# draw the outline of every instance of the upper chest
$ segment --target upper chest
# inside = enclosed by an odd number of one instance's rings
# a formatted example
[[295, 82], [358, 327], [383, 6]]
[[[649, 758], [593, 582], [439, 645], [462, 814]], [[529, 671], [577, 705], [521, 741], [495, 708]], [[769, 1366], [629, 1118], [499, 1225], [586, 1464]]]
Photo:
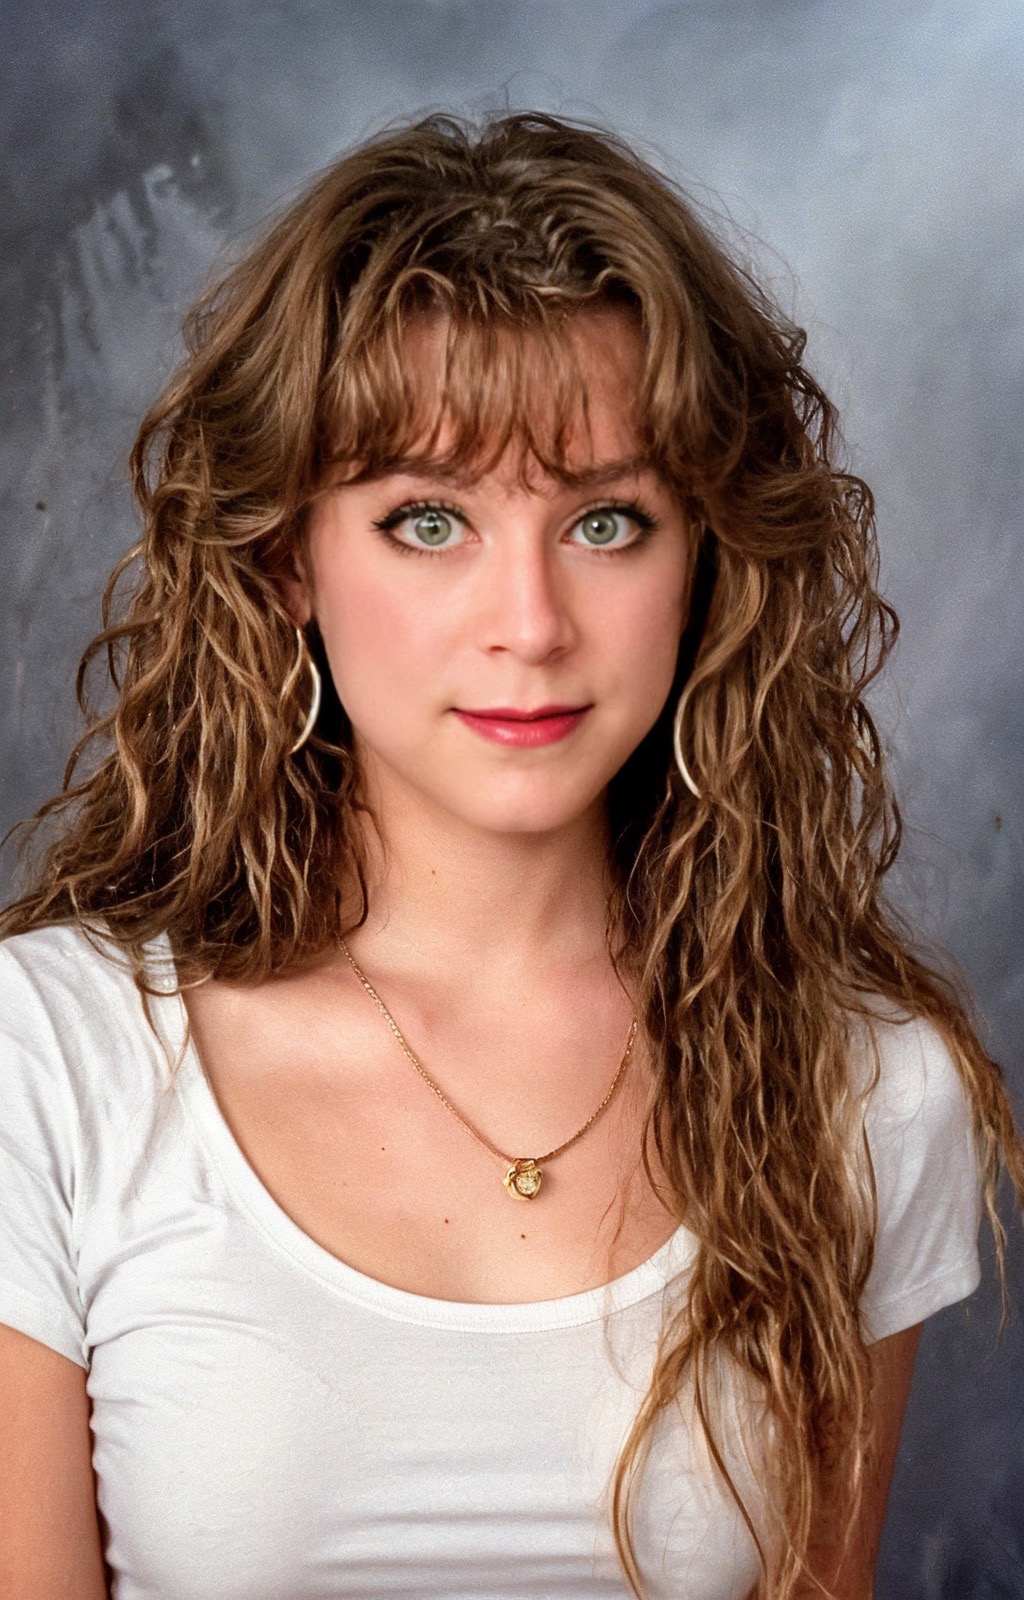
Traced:
[[358, 1271], [412, 1293], [448, 1300], [510, 1302], [554, 1298], [599, 1286], [654, 1254], [678, 1225], [643, 1174], [640, 1149], [651, 1078], [643, 1046], [635, 1047], [612, 1099], [592, 1127], [545, 1168], [541, 1190], [534, 1200], [514, 1200], [503, 1185], [504, 1162], [475, 1139], [456, 1112], [508, 1157], [543, 1155], [571, 1137], [602, 1103], [621, 1060], [632, 1016], [622, 991], [599, 985], [570, 1005], [554, 993], [492, 998], [462, 1005], [401, 995], [389, 1007], [430, 1083], [417, 1069], [364, 989], [334, 972], [243, 989], [210, 983], [185, 995], [194, 1042], [222, 1114], [249, 1165], [281, 1209], [323, 1248]]

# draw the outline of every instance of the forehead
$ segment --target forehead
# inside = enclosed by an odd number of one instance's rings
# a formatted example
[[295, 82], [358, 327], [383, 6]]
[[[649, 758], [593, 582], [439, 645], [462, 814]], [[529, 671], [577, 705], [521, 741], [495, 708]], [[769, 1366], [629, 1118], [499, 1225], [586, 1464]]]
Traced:
[[442, 310], [417, 310], [402, 320], [399, 336], [406, 359], [425, 375], [440, 382], [462, 345], [489, 342], [496, 351], [517, 357], [523, 375], [548, 376], [553, 362], [569, 360], [582, 380], [608, 396], [627, 397], [631, 381], [642, 368], [645, 344], [638, 315], [623, 306], [596, 304], [561, 313], [547, 322], [519, 323], [513, 320], [456, 318]]
[[361, 381], [350, 371], [349, 391], [362, 399], [366, 416], [350, 415], [339, 433], [351, 441], [347, 455], [357, 477], [423, 470], [455, 480], [477, 478], [501, 466], [527, 481], [538, 472], [566, 481], [588, 482], [619, 475], [653, 463], [644, 439], [639, 403], [647, 354], [638, 314], [625, 307], [599, 305], [575, 309], [531, 323], [453, 315], [438, 310], [418, 310], [380, 333], [380, 348]]

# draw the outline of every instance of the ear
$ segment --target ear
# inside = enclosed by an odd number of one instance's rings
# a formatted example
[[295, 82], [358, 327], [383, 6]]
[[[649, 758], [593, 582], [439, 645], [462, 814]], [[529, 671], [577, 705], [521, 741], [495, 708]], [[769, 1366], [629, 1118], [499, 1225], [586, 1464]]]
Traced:
[[272, 575], [284, 605], [297, 627], [304, 628], [313, 616], [312, 588], [303, 549], [293, 546], [284, 553]]

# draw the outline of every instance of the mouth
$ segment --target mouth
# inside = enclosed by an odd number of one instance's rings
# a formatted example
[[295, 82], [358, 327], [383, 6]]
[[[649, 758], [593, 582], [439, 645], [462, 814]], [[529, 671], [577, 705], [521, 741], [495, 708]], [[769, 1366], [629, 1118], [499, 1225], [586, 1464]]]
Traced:
[[548, 717], [574, 715], [590, 708], [588, 705], [550, 704], [531, 710], [524, 710], [508, 707], [488, 708], [484, 709], [454, 708], [460, 715], [471, 716], [487, 720], [507, 722], [520, 721], [534, 721]]
[[556, 743], [569, 735], [582, 723], [590, 705], [552, 706], [537, 707], [530, 711], [514, 708], [491, 708], [479, 711], [468, 711], [453, 707], [457, 717], [474, 732], [493, 742], [507, 747], [530, 748]]

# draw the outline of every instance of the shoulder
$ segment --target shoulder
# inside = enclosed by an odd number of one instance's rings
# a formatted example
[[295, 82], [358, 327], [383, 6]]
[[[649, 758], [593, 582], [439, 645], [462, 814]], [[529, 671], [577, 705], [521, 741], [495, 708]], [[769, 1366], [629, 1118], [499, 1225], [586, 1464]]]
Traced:
[[92, 933], [75, 924], [56, 924], [0, 938], [0, 992], [22, 998], [34, 997], [39, 1005], [81, 1006], [86, 1010], [98, 984], [104, 988], [130, 974], [128, 964], [111, 940]]
[[[108, 1034], [122, 1022], [134, 1027], [142, 1009], [129, 958], [109, 936], [68, 923], [39, 928], [0, 939], [0, 1028], [10, 1037], [41, 1026], [75, 1027], [87, 1038], [96, 1023]], [[164, 941], [154, 941], [146, 948], [146, 970], [161, 974]]]
[[971, 1122], [970, 1103], [954, 1056], [938, 1025], [928, 1017], [898, 1012], [886, 1004], [870, 1019], [858, 1018], [854, 1028], [855, 1054], [854, 1080], [863, 1096], [865, 1123], [869, 1138], [875, 1143], [889, 1142], [894, 1138], [932, 1140], [951, 1133], [956, 1138], [967, 1131]]
[[981, 1172], [971, 1102], [953, 1054], [939, 1027], [928, 1018], [885, 1012], [858, 1027], [857, 1070], [863, 1095], [863, 1122], [877, 1205], [873, 1262], [862, 1305], [865, 1327], [872, 1339], [896, 1332], [971, 1293], [980, 1279], [977, 1242], [982, 1208]]
[[105, 1117], [151, 1091], [158, 1057], [164, 1057], [155, 1034], [147, 1027], [143, 1005], [126, 956], [109, 940], [94, 936], [78, 926], [63, 924], [36, 929], [0, 939], [0, 1135], [19, 1129], [24, 1137], [50, 1145], [78, 1137]]

